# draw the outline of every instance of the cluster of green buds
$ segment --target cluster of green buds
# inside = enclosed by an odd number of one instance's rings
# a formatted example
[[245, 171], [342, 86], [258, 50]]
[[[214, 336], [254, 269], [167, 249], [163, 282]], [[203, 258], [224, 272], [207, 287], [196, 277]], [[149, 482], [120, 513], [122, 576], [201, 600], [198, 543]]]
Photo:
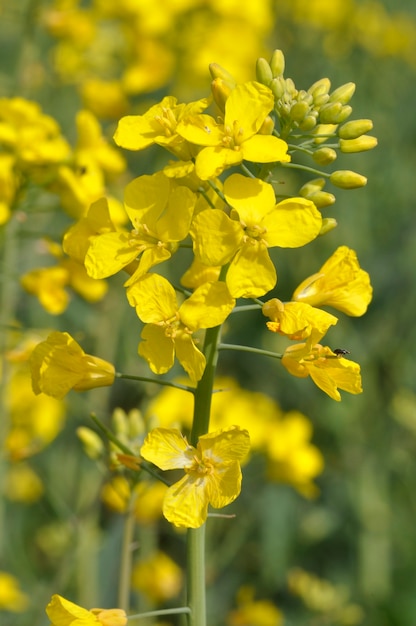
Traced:
[[[325, 167], [332, 164], [337, 159], [338, 153], [352, 153], [370, 150], [377, 145], [377, 139], [367, 134], [374, 127], [370, 119], [347, 121], [353, 111], [349, 103], [355, 91], [355, 84], [351, 82], [342, 85], [331, 92], [331, 81], [327, 78], [323, 78], [314, 83], [306, 90], [298, 90], [291, 78], [284, 78], [285, 60], [281, 50], [274, 50], [270, 61], [259, 57], [256, 67], [257, 80], [271, 89], [275, 99], [273, 118], [274, 128], [273, 133], [288, 142], [292, 153], [297, 150], [312, 157], [313, 166]], [[310, 171], [319, 175], [300, 189], [300, 194], [313, 201], [319, 209], [335, 203], [335, 195], [322, 190], [327, 180], [336, 187], [344, 189], [352, 189], [364, 186], [367, 181], [365, 177], [351, 170], [337, 170], [330, 173], [309, 168]]]

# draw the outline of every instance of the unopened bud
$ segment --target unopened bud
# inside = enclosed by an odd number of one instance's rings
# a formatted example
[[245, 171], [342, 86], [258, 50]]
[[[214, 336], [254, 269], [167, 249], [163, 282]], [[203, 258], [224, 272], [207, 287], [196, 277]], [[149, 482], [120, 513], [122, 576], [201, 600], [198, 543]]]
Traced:
[[270, 62], [270, 66], [273, 76], [274, 77], [278, 77], [283, 75], [285, 67], [285, 60], [284, 55], [282, 51], [276, 48], [273, 53]]
[[294, 82], [291, 78], [287, 78], [286, 80], [285, 78], [285, 90], [290, 96], [295, 97], [298, 93]]
[[269, 87], [271, 90], [275, 98], [278, 99], [282, 98], [285, 92], [285, 81], [282, 77], [278, 77], [273, 79], [269, 85]]
[[337, 154], [335, 150], [331, 148], [327, 147], [322, 147], [318, 149], [313, 153], [313, 159], [317, 164], [325, 166], [333, 162], [337, 158]]
[[236, 82], [234, 78], [230, 73], [217, 63], [212, 63], [209, 65], [209, 69], [212, 79], [220, 78], [227, 83], [233, 88], [236, 86]]
[[339, 87], [333, 91], [330, 95], [330, 102], [338, 102], [345, 105], [350, 101], [355, 91], [356, 86], [354, 82], [349, 82]]
[[143, 434], [145, 430], [145, 426], [142, 414], [138, 409], [131, 409], [128, 414], [129, 435], [129, 439], [134, 439]]
[[314, 129], [316, 125], [317, 121], [317, 118], [315, 114], [314, 116], [314, 112], [310, 112], [312, 113], [308, 115], [300, 122], [299, 123], [299, 129], [303, 131], [310, 131]]
[[308, 93], [312, 95], [315, 101], [315, 98], [324, 94], [328, 94], [331, 86], [331, 81], [327, 78], [323, 78], [310, 85], [312, 86], [308, 89]]
[[336, 200], [335, 196], [329, 192], [319, 191], [315, 193], [308, 196], [307, 198], [313, 202], [318, 209], [321, 209], [334, 204]]
[[333, 230], [338, 226], [337, 222], [335, 218], [323, 218], [320, 233], [319, 231], [319, 236], [320, 236], [324, 235]]
[[294, 104], [291, 108], [290, 113], [290, 117], [293, 121], [297, 122], [301, 122], [309, 111], [310, 107], [307, 103], [303, 101], [299, 101]]
[[325, 178], [318, 178], [307, 182], [300, 188], [299, 193], [302, 197], [308, 198], [312, 195], [316, 193], [321, 191], [325, 185]]
[[341, 152], [346, 153], [353, 153], [367, 151], [373, 149], [377, 144], [377, 138], [367, 135], [363, 135], [355, 139], [340, 139], [340, 148]]
[[361, 119], [357, 120], [352, 120], [342, 125], [338, 130], [338, 136], [343, 139], [355, 139], [368, 132], [373, 129], [373, 124], [372, 120], [368, 119]]
[[362, 187], [367, 184], [367, 178], [353, 171], [347, 170], [337, 170], [330, 175], [330, 182], [336, 186], [343, 189], [352, 189]]
[[85, 427], [77, 427], [76, 433], [78, 437], [83, 444], [84, 450], [88, 457], [92, 459], [98, 459], [103, 455], [104, 451], [104, 445], [102, 440], [97, 433], [89, 428]]
[[263, 58], [258, 58], [256, 62], [256, 76], [258, 81], [264, 85], [269, 86], [270, 82], [273, 80], [274, 76], [272, 72], [271, 68], [267, 60]]
[[265, 135], [270, 135], [273, 133], [274, 127], [274, 121], [270, 115], [268, 115], [263, 122], [258, 132], [258, 134]]
[[340, 124], [344, 122], [351, 115], [352, 111], [352, 107], [349, 105], [344, 105], [341, 110], [339, 114], [335, 117], [334, 122], [335, 123]]
[[228, 82], [220, 78], [215, 78], [211, 84], [211, 89], [213, 96], [214, 100], [218, 107], [222, 112], [225, 112], [225, 105], [228, 98], [233, 88]]
[[320, 122], [324, 124], [337, 124], [337, 118], [342, 111], [342, 104], [338, 102], [329, 102], [320, 107], [319, 114]]
[[125, 412], [122, 408], [118, 407], [114, 409], [112, 416], [112, 421], [114, 430], [118, 437], [124, 437], [128, 438], [129, 434], [129, 426], [127, 416]]
[[325, 142], [328, 138], [334, 135], [336, 130], [337, 126], [336, 124], [318, 124], [314, 131], [314, 135], [318, 135], [314, 140], [315, 143], [318, 144]]

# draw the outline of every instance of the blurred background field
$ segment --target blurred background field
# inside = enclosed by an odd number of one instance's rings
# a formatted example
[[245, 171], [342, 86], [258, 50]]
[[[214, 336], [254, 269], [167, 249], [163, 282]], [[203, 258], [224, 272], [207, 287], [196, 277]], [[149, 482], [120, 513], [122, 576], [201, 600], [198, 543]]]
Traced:
[[[221, 355], [220, 374], [235, 378], [241, 388], [267, 395], [278, 403], [283, 416], [294, 410], [308, 417], [313, 427], [312, 444], [321, 451], [325, 467], [316, 479], [297, 484], [290, 472], [264, 481], [265, 459], [255, 453], [244, 471], [242, 496], [231, 507], [237, 518], [231, 525], [215, 519], [208, 523], [208, 577], [211, 626], [331, 625], [412, 626], [416, 623], [416, 363], [415, 214], [416, 118], [416, 6], [409, 0], [262, 0], [246, 3], [233, 0], [95, 1], [0, 0], [0, 97], [35, 100], [57, 123], [72, 148], [77, 142], [76, 113], [81, 109], [94, 113], [110, 146], [117, 121], [123, 114], [142, 113], [168, 93], [186, 102], [210, 94], [209, 62], [220, 63], [240, 81], [255, 79], [255, 59], [282, 48], [286, 59], [285, 74], [304, 90], [321, 77], [329, 77], [333, 88], [350, 81], [356, 83], [353, 119], [372, 118], [379, 145], [374, 151], [339, 158], [337, 168], [353, 169], [368, 177], [367, 187], [352, 191], [337, 191], [337, 203], [325, 211], [338, 220], [338, 228], [304, 248], [276, 252], [280, 280], [273, 294], [285, 301], [304, 278], [317, 270], [339, 245], [347, 245], [356, 250], [362, 267], [370, 273], [374, 290], [373, 302], [364, 318], [342, 318], [327, 338], [331, 346], [345, 348], [362, 367], [364, 393], [334, 402], [307, 380], [295, 379], [276, 361], [228, 351]], [[35, 297], [21, 288], [20, 277], [30, 270], [60, 263], [42, 239], [47, 236], [57, 243], [75, 217], [61, 208], [66, 199], [33, 183], [10, 218], [5, 213], [0, 233], [2, 250], [1, 325], [3, 360], [3, 384], [0, 531], [0, 624], [7, 626], [42, 626], [48, 623], [43, 609], [54, 592], [86, 607], [116, 605], [125, 500], [101, 493], [111, 476], [105, 466], [87, 457], [75, 432], [79, 426], [92, 426], [89, 415], [92, 410], [109, 424], [113, 409], [155, 411], [155, 386], [119, 381], [113, 387], [79, 395], [71, 392], [65, 402], [33, 406], [30, 385], [20, 357], [30, 336], [54, 329], [70, 332], [90, 352], [115, 363], [118, 371], [148, 376], [148, 366], [136, 356], [141, 324], [123, 296], [120, 275], [108, 281], [108, 292], [92, 305], [69, 285], [67, 305], [60, 314], [50, 315]], [[178, 603], [182, 577], [171, 561], [141, 571], [139, 565], [158, 548], [180, 567], [184, 566], [184, 535], [173, 531], [157, 514], [149, 521], [143, 511], [138, 516], [132, 606], [138, 610]], [[166, 162], [166, 155], [154, 147], [142, 153], [121, 153], [127, 166], [103, 167], [95, 189], [122, 201], [123, 186], [135, 176], [156, 171]], [[257, 311], [231, 319], [226, 342], [275, 348]], [[235, 610], [250, 602], [250, 596], [271, 603], [257, 606], [259, 616], [244, 620]], [[287, 454], [296, 460], [298, 443], [287, 436]], [[293, 174], [284, 183], [298, 188], [305, 180]], [[0, 192], [5, 203], [6, 175], [0, 171]], [[159, 590], [145, 587], [149, 578], [162, 581]], [[78, 197], [79, 214], [89, 197]], [[179, 271], [186, 269], [186, 260], [178, 259]]]

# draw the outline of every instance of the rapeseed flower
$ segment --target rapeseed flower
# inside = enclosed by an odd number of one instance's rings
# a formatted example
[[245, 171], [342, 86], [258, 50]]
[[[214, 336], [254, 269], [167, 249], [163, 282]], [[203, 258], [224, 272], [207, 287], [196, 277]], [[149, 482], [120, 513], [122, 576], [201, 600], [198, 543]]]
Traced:
[[167, 279], [156, 274], [147, 274], [130, 286], [126, 292], [130, 304], [135, 307], [138, 317], [146, 324], [141, 333], [142, 341], [139, 345], [138, 353], [146, 359], [151, 370], [157, 374], [163, 374], [170, 370], [174, 363], [175, 354], [184, 369], [194, 383], [201, 379], [205, 368], [205, 356], [197, 347], [192, 336], [197, 330], [211, 328], [223, 323], [234, 307], [235, 301], [224, 282], [206, 283], [197, 288], [192, 295], [179, 306], [174, 289]]
[[293, 340], [302, 340], [311, 337], [311, 341], [315, 344], [314, 338], [318, 340], [325, 335], [329, 327], [336, 324], [338, 320], [336, 317], [326, 312], [301, 302], [290, 302], [284, 303], [276, 298], [274, 298], [264, 303], [262, 310], [263, 314], [272, 320], [265, 324], [269, 330], [288, 337]]
[[135, 564], [132, 571], [132, 588], [145, 595], [144, 596], [153, 603], [162, 603], [177, 596], [181, 590], [183, 582], [183, 573], [180, 567], [165, 553], [161, 551], [156, 551], [146, 558], [142, 559]]
[[0, 611], [21, 612], [27, 608], [29, 601], [28, 596], [21, 591], [18, 581], [16, 578], [7, 572], [0, 570]]
[[250, 442], [248, 431], [232, 426], [201, 436], [196, 447], [190, 445], [178, 429], [155, 428], [148, 434], [141, 449], [141, 456], [163, 470], [181, 469], [185, 470], [185, 476], [167, 490], [163, 505], [163, 513], [167, 520], [179, 527], [198, 528], [206, 521], [209, 503], [215, 508], [221, 508], [233, 502], [240, 493], [242, 476], [239, 461], [249, 452]]
[[83, 626], [125, 626], [128, 620], [125, 611], [121, 609], [106, 609], [96, 608], [89, 610], [83, 608], [73, 603], [59, 595], [54, 594], [46, 608], [46, 612], [51, 622], [51, 626], [75, 626], [79, 624]]
[[291, 157], [287, 154], [288, 147], [285, 141], [272, 135], [258, 134], [266, 118], [274, 106], [274, 98], [270, 89], [258, 82], [252, 81], [237, 86], [232, 90], [225, 104], [225, 111], [224, 122], [219, 125], [212, 116], [204, 114], [185, 117], [177, 126], [176, 132], [189, 142], [202, 147], [196, 158], [195, 167], [197, 176], [203, 180], [211, 179], [221, 174], [225, 169], [240, 164], [245, 160], [262, 163], [289, 162]]
[[112, 385], [115, 377], [115, 370], [112, 364], [102, 359], [85, 353], [77, 342], [68, 333], [55, 331], [50, 334], [46, 340], [41, 342], [34, 348], [30, 360], [30, 366], [32, 378], [32, 386], [35, 394], [44, 393], [53, 397], [62, 398], [72, 389], [76, 391], [83, 391], [103, 386]]
[[269, 255], [268, 248], [277, 246], [291, 248], [303, 246], [317, 237], [323, 224], [321, 215], [312, 202], [304, 198], [293, 198], [284, 200], [276, 204], [274, 189], [271, 185], [258, 179], [251, 179], [238, 174], [233, 174], [224, 182], [224, 195], [232, 210], [230, 216], [218, 209], [208, 209], [199, 213], [193, 220], [190, 232], [194, 242], [194, 252], [197, 259], [207, 266], [229, 265], [226, 282], [233, 297], [258, 297], [265, 294], [275, 286], [277, 279], [275, 267]]
[[315, 384], [328, 395], [335, 400], [340, 401], [341, 397], [338, 388], [353, 394], [358, 394], [362, 392], [360, 366], [356, 363], [335, 354], [329, 347], [318, 344], [313, 345], [310, 341], [289, 346], [285, 351], [281, 363], [292, 375], [303, 378], [310, 376]]
[[305, 279], [297, 288], [292, 297], [294, 301], [307, 303], [314, 306], [331, 306], [351, 316], [360, 316], [365, 313], [372, 298], [372, 289], [369, 274], [360, 267], [355, 251], [345, 246], [340, 246], [324, 264], [318, 272]]
[[133, 225], [133, 231], [112, 231], [99, 234], [92, 238], [85, 259], [85, 264], [88, 274], [94, 278], [103, 278], [116, 273], [140, 257], [137, 268], [126, 284], [131, 284], [155, 265], [169, 259], [177, 249], [179, 242], [188, 235], [197, 196], [185, 186], [180, 186], [160, 172], [150, 176], [146, 175], [137, 178], [127, 185], [124, 199], [126, 211]]

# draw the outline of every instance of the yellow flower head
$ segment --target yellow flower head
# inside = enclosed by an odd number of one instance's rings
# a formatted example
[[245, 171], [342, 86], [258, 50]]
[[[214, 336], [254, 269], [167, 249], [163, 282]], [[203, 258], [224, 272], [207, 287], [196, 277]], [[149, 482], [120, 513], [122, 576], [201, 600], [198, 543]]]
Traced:
[[340, 357], [329, 348], [318, 344], [313, 345], [309, 342], [290, 346], [286, 349], [281, 362], [292, 375], [303, 378], [310, 376], [317, 386], [335, 400], [340, 401], [341, 397], [338, 388], [353, 394], [358, 394], [362, 392], [360, 366], [356, 363]]
[[51, 622], [51, 626], [77, 626], [82, 624], [82, 626], [125, 626], [128, 620], [125, 611], [121, 609], [95, 609], [87, 610], [73, 603], [59, 595], [54, 594], [46, 608], [46, 612]]
[[72, 389], [76, 391], [85, 391], [96, 387], [112, 385], [115, 377], [115, 370], [112, 364], [97, 357], [86, 354], [75, 340], [67, 333], [55, 331], [51, 333], [45, 341], [39, 343], [34, 349], [30, 359], [30, 365], [33, 391], [37, 394], [44, 393], [53, 397], [62, 398]]
[[167, 279], [156, 274], [147, 274], [127, 288], [127, 296], [131, 306], [135, 306], [138, 317], [146, 324], [141, 334], [142, 341], [139, 345], [139, 354], [147, 360], [152, 371], [159, 374], [169, 371], [174, 363], [175, 352], [179, 361], [193, 382], [200, 380], [205, 368], [205, 357], [195, 345], [192, 335], [197, 330], [210, 328], [223, 323], [233, 308], [235, 303], [224, 282], [206, 283], [197, 288], [192, 295], [179, 306], [174, 289]]
[[288, 147], [285, 141], [274, 136], [258, 134], [264, 122], [274, 105], [274, 98], [270, 89], [260, 83], [253, 81], [239, 85], [232, 90], [225, 104], [224, 124], [218, 124], [213, 117], [205, 114], [196, 115], [185, 118], [178, 124], [177, 131], [184, 139], [199, 146], [204, 146], [197, 156], [195, 166], [197, 176], [203, 180], [211, 179], [221, 174], [225, 169], [239, 164], [246, 160], [259, 163], [280, 162], [290, 162], [290, 157], [287, 153]]
[[221, 508], [233, 502], [240, 493], [242, 476], [239, 461], [249, 452], [250, 442], [248, 431], [232, 426], [201, 436], [196, 447], [191, 446], [177, 429], [156, 428], [150, 432], [146, 438], [141, 450], [142, 457], [164, 470], [181, 469], [185, 470], [185, 476], [166, 491], [163, 507], [163, 513], [167, 520], [179, 527], [198, 528], [206, 521], [209, 503], [215, 508]]
[[319, 339], [325, 335], [329, 327], [337, 323], [337, 318], [326, 312], [303, 303], [294, 302], [284, 303], [275, 298], [265, 302], [262, 308], [262, 313], [273, 321], [267, 322], [267, 328], [271, 331], [284, 335], [294, 340], [302, 340], [311, 337], [312, 343], [316, 343]]
[[177, 99], [171, 96], [167, 96], [159, 103], [150, 108], [144, 115], [136, 116], [124, 116], [119, 122], [114, 138], [117, 145], [130, 150], [142, 150], [153, 144], [157, 144], [164, 147], [183, 161], [189, 161], [193, 155], [192, 150], [185, 139], [177, 133], [177, 127], [182, 118], [201, 113], [208, 105], [208, 101], [204, 99], [187, 104], [178, 104]]
[[126, 284], [129, 285], [155, 265], [169, 259], [178, 247], [178, 243], [188, 235], [197, 195], [185, 186], [180, 186], [160, 172], [150, 176], [146, 175], [137, 178], [128, 184], [125, 190], [125, 208], [133, 226], [132, 232], [105, 232], [92, 238], [85, 260], [85, 265], [90, 276], [96, 279], [106, 277], [116, 273], [140, 257], [136, 271]]
[[161, 551], [157, 551], [149, 557], [139, 561], [135, 565], [132, 572], [132, 585], [134, 589], [144, 594], [152, 603], [161, 603], [178, 595], [181, 589], [183, 581], [183, 576], [181, 568], [166, 554]]
[[20, 589], [17, 579], [6, 571], [0, 571], [0, 611], [23, 612], [27, 607], [29, 599]]
[[194, 218], [190, 232], [194, 242], [195, 257], [205, 265], [214, 266], [230, 263], [226, 279], [230, 291], [234, 297], [258, 297], [265, 294], [275, 286], [277, 278], [275, 267], [269, 255], [268, 248], [274, 247], [293, 248], [305, 245], [317, 237], [321, 229], [322, 219], [321, 215], [312, 202], [304, 198], [292, 198], [276, 203], [273, 186], [258, 179], [253, 179], [234, 173], [224, 182], [224, 196], [232, 209], [230, 217], [221, 209], [209, 209], [202, 211]]
[[351, 316], [360, 316], [365, 313], [372, 298], [372, 289], [369, 274], [360, 268], [355, 251], [345, 246], [341, 246], [335, 252], [324, 264], [318, 272], [303, 281], [297, 288], [292, 296], [293, 300], [310, 304], [314, 306], [331, 306]]

